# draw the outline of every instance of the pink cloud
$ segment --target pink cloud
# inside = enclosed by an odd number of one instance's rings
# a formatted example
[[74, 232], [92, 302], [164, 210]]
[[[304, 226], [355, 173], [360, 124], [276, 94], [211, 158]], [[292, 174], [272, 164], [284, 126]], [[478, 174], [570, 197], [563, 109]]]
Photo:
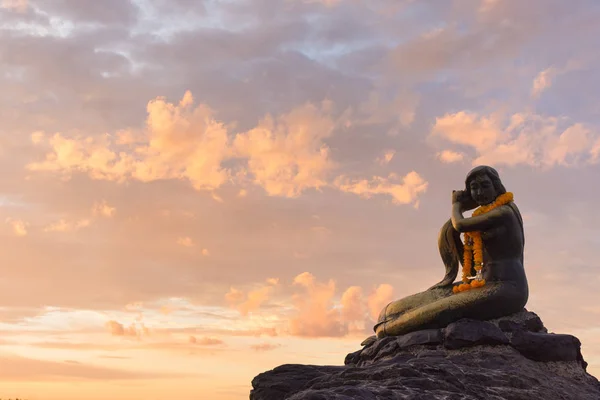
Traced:
[[386, 177], [375, 176], [371, 180], [363, 179], [351, 179], [341, 176], [337, 178], [335, 184], [339, 190], [350, 193], [356, 194], [365, 198], [370, 198], [376, 195], [386, 195], [390, 196], [395, 204], [404, 204], [417, 203], [419, 195], [423, 193], [427, 190], [428, 184], [417, 172], [412, 171], [401, 178], [393, 173]]
[[225, 297], [232, 307], [236, 308], [244, 316], [251, 312], [259, 310], [263, 304], [265, 304], [270, 298], [278, 283], [278, 279], [271, 278], [267, 280], [267, 284], [245, 293], [232, 287]]
[[122, 324], [113, 320], [109, 320], [105, 325], [106, 329], [110, 332], [111, 335], [116, 336], [132, 337], [139, 338], [145, 336], [149, 334], [149, 329], [142, 325], [131, 324], [130, 326], [126, 327]]
[[278, 344], [262, 343], [261, 344], [257, 344], [253, 345], [250, 346], [251, 349], [259, 352], [270, 351], [278, 348], [282, 346]]
[[225, 343], [221, 340], [216, 338], [208, 337], [197, 338], [194, 336], [189, 336], [189, 340], [188, 338], [189, 343], [201, 346], [210, 346], [221, 345]]
[[393, 300], [394, 300], [393, 295], [394, 291], [392, 286], [388, 284], [380, 284], [368, 297], [368, 307], [370, 315], [372, 320], [376, 321], [382, 309]]
[[431, 137], [440, 137], [454, 144], [472, 148], [477, 155], [473, 160], [473, 165], [485, 164], [494, 165], [527, 165], [536, 167], [547, 168], [559, 165], [570, 166], [593, 161], [594, 157], [593, 143], [600, 138], [600, 132], [594, 132], [582, 124], [577, 123], [561, 128], [567, 120], [528, 113], [516, 113], [507, 118], [500, 115], [481, 116], [473, 113], [459, 112], [437, 118], [431, 133]]

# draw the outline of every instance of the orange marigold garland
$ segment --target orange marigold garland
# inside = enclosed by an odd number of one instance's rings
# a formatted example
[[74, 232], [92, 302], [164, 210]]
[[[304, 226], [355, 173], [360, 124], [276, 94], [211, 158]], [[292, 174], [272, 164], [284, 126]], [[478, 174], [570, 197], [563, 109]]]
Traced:
[[[464, 259], [462, 277], [462, 284], [453, 287], [453, 292], [457, 293], [484, 286], [485, 282], [481, 275], [483, 267], [483, 243], [480, 231], [464, 232]], [[513, 193], [507, 192], [497, 197], [494, 202], [487, 205], [481, 206], [473, 212], [473, 216], [478, 216], [488, 212], [496, 208], [509, 203], [513, 201]], [[473, 266], [476, 272], [476, 277], [469, 277]]]

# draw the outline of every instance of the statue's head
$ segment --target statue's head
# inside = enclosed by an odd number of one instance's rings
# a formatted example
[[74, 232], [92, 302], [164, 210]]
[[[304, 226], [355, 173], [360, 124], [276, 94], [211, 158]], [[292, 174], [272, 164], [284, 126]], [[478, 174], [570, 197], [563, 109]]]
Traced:
[[492, 202], [500, 195], [506, 193], [506, 189], [502, 183], [498, 173], [494, 168], [487, 166], [478, 166], [470, 171], [467, 175], [465, 183], [466, 187], [465, 192], [479, 205], [485, 205]]

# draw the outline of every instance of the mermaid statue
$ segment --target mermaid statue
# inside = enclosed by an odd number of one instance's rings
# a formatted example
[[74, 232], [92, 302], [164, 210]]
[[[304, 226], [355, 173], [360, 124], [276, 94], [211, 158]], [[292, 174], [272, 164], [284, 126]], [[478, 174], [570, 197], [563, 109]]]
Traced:
[[[439, 251], [446, 270], [443, 280], [425, 291], [392, 302], [383, 308], [374, 329], [376, 335], [362, 343], [388, 336], [397, 336], [418, 330], [443, 327], [462, 318], [486, 320], [513, 314], [523, 309], [528, 299], [528, 285], [523, 263], [524, 237], [522, 216], [514, 202], [512, 193], [506, 191], [496, 170], [488, 166], [478, 166], [467, 174], [464, 190], [453, 191], [451, 218], [442, 226], [438, 239]], [[462, 264], [462, 281], [455, 282], [459, 268]], [[475, 209], [471, 217], [464, 217], [463, 212]], [[461, 233], [464, 237], [464, 244], [461, 238]]]

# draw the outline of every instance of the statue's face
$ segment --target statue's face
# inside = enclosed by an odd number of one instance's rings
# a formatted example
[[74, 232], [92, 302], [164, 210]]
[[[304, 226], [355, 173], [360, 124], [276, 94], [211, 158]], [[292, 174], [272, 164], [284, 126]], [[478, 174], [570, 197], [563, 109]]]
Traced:
[[474, 201], [479, 205], [486, 205], [492, 202], [496, 199], [497, 195], [496, 191], [494, 187], [493, 183], [487, 174], [480, 174], [470, 181], [470, 187], [471, 195]]

